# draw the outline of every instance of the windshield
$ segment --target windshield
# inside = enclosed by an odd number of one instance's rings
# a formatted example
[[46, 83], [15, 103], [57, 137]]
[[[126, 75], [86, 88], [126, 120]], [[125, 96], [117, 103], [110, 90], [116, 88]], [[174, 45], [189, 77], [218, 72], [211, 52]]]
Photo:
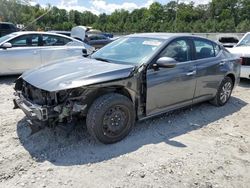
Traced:
[[237, 46], [250, 46], [250, 34], [247, 34], [240, 42]]
[[119, 39], [100, 49], [91, 56], [91, 58], [102, 60], [109, 62], [109, 61], [127, 64], [140, 64], [147, 61], [161, 45], [162, 44], [164, 40], [161, 39], [137, 37], [124, 37]]
[[5, 41], [15, 36], [16, 36], [16, 34], [12, 34], [14, 33], [7, 35], [0, 38], [0, 44]]

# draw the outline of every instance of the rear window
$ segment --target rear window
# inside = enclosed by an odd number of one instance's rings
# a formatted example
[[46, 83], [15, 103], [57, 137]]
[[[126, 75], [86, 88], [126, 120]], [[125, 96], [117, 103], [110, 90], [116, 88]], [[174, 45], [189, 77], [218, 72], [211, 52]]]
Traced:
[[11, 29], [9, 24], [0, 24], [0, 28], [5, 30], [10, 29]]
[[47, 34], [43, 35], [43, 46], [63, 46], [69, 43], [70, 42], [72, 42], [72, 40], [64, 37], [53, 35], [45, 35]]
[[88, 37], [90, 38], [88, 39], [93, 40], [102, 40], [107, 39], [105, 36], [101, 35], [93, 35]]
[[232, 37], [221, 37], [219, 40], [219, 42], [224, 43], [237, 43], [240, 41], [236, 38]]
[[16, 27], [12, 24], [1, 23], [0, 25], [0, 29], [5, 30], [16, 30]]

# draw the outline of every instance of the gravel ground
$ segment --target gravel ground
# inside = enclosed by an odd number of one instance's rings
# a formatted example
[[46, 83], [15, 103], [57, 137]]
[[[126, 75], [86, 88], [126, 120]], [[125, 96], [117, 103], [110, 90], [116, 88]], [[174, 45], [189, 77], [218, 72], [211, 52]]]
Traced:
[[0, 163], [0, 187], [80, 187], [183, 187], [202, 187], [211, 188], [250, 187], [250, 81], [244, 79], [234, 92], [232, 98], [226, 106], [218, 108], [206, 103], [170, 113], [151, 119], [137, 123], [131, 134], [121, 142], [111, 145], [103, 145], [93, 140], [83, 126], [79, 126], [67, 139], [64, 132], [59, 131], [55, 134], [49, 129], [43, 130], [31, 136], [25, 117], [21, 110], [13, 110], [12, 98], [14, 77], [0, 77]]

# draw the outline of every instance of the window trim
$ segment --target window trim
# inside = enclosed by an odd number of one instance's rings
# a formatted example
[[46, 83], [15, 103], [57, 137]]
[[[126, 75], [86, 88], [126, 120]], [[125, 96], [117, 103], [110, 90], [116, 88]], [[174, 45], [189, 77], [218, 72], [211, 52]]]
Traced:
[[[212, 42], [213, 44], [214, 51], [215, 57], [218, 57], [222, 50], [221, 46], [218, 44], [214, 42]], [[219, 51], [216, 56], [215, 50], [215, 46], [218, 46], [219, 47]]]

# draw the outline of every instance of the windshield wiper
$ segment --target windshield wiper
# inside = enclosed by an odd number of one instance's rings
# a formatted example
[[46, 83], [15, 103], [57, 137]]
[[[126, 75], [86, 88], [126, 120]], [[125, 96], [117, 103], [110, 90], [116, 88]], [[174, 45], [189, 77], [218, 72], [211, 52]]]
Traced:
[[109, 60], [102, 58], [92, 58], [100, 61], [109, 62]]

